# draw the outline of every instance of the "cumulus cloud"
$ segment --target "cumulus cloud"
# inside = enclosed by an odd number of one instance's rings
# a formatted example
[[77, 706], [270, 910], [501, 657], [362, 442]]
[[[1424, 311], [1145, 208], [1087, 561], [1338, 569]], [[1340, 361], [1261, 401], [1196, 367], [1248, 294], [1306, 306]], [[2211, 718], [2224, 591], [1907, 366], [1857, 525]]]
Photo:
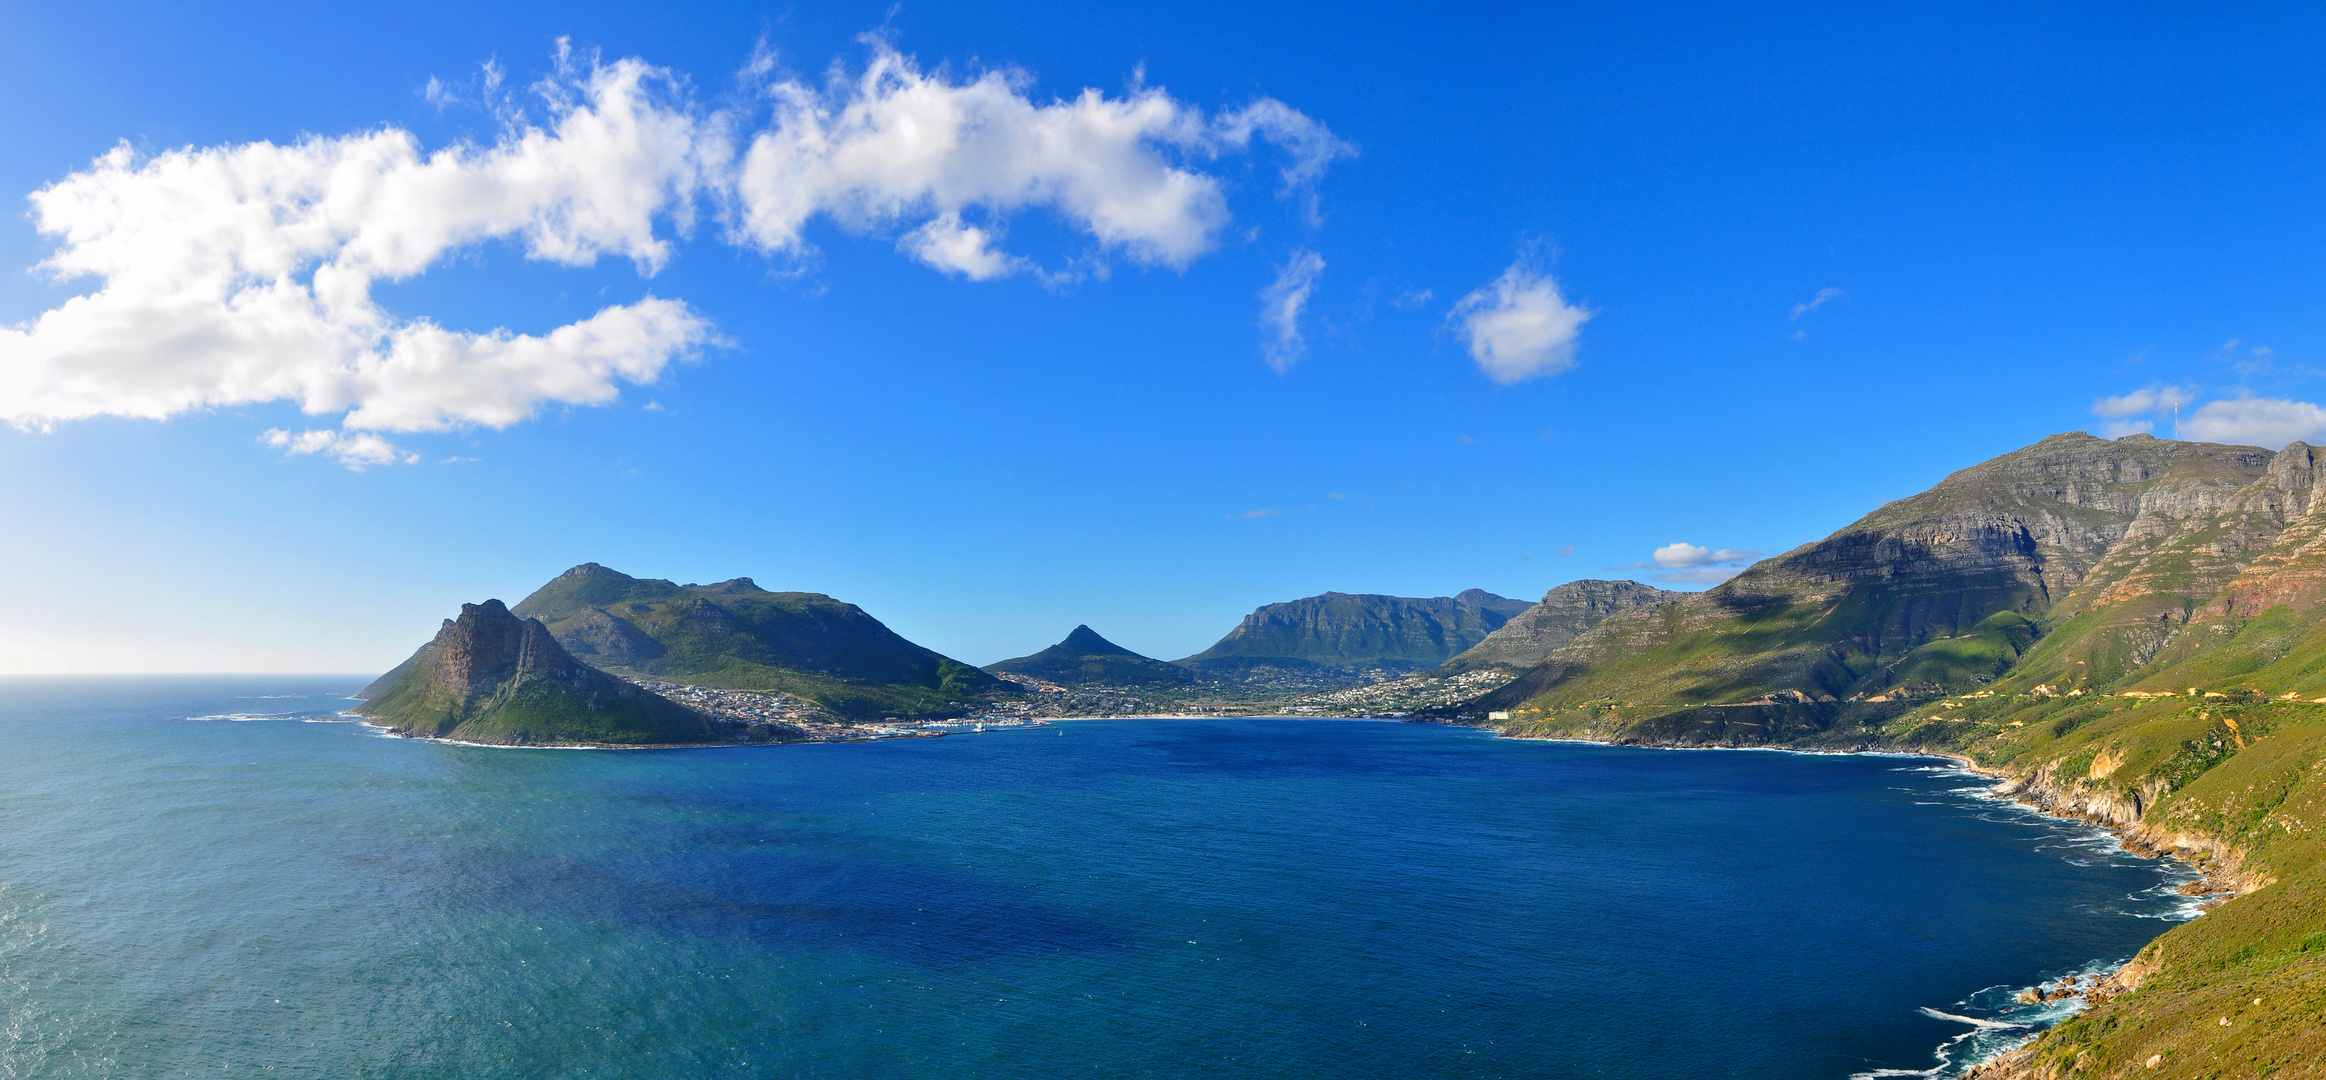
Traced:
[[2252, 397], [2208, 402], [2176, 426], [2177, 438], [2278, 448], [2296, 440], [2317, 443], [2326, 442], [2326, 409], [2312, 403], [2283, 399]]
[[1448, 316], [1465, 338], [1470, 354], [1483, 371], [1497, 383], [1512, 384], [1535, 376], [1555, 375], [1572, 368], [1580, 327], [1596, 313], [1564, 301], [1554, 280], [1522, 261], [1509, 267], [1499, 278], [1460, 299]]
[[1684, 542], [1677, 542], [1654, 549], [1651, 556], [1655, 566], [1667, 568], [1692, 568], [1735, 563], [1747, 563], [1762, 556], [1762, 551], [1741, 549], [1713, 549]]
[[281, 449], [288, 455], [322, 454], [335, 457], [350, 469], [361, 471], [372, 465], [415, 464], [420, 460], [419, 455], [403, 450], [379, 435], [371, 433], [350, 434], [331, 430], [310, 430], [294, 433], [281, 429], [269, 429], [260, 438], [265, 445]]
[[1315, 251], [1300, 249], [1294, 252], [1272, 282], [1261, 290], [1262, 354], [1269, 366], [1281, 374], [1305, 355], [1306, 346], [1298, 323], [1317, 280], [1326, 264]]
[[1793, 305], [1788, 321], [1796, 321], [1832, 301], [1845, 298], [1846, 294], [1841, 289], [1834, 287], [1826, 287], [1818, 291], [1810, 300]]
[[550, 405], [603, 405], [719, 340], [711, 322], [681, 300], [647, 296], [539, 334], [464, 330], [389, 312], [373, 298], [375, 284], [409, 279], [480, 243], [512, 242], [534, 261], [577, 267], [625, 257], [646, 277], [663, 268], [707, 208], [730, 240], [771, 253], [807, 252], [803, 229], [819, 216], [856, 231], [893, 229], [900, 251], [940, 271], [983, 282], [1040, 268], [999, 247], [1007, 214], [1040, 208], [1088, 235], [1100, 254], [1179, 269], [1213, 247], [1228, 218], [1224, 185], [1205, 166], [1263, 140], [1283, 152], [1283, 194], [1309, 196], [1330, 162], [1355, 151], [1316, 122], [1272, 98], [1214, 116], [1152, 88], [1037, 103], [1016, 70], [958, 79], [926, 72], [878, 41], [859, 76], [836, 70], [823, 86], [773, 78], [773, 57], [756, 57], [747, 75], [773, 109], [758, 131], [741, 114], [701, 109], [674, 74], [632, 58], [608, 63], [560, 47], [554, 73], [533, 85], [525, 107], [501, 89], [501, 68], [488, 63], [473, 85], [433, 80], [421, 93], [433, 105], [481, 104], [502, 124], [495, 140], [425, 151], [412, 133], [392, 127], [298, 141], [183, 148], [143, 157], [124, 145], [31, 196], [33, 224], [58, 245], [41, 269], [90, 289], [24, 323], [0, 327], [0, 420], [34, 431], [97, 415], [157, 419], [206, 408], [286, 402], [313, 416], [338, 416], [340, 431], [266, 437], [288, 454], [329, 454], [353, 466], [403, 461], [410, 455], [366, 434], [514, 425]]
[[790, 79], [765, 85], [773, 119], [744, 149], [736, 182], [739, 238], [771, 254], [805, 251], [807, 223], [822, 215], [853, 231], [905, 226], [905, 251], [934, 267], [983, 281], [1031, 267], [1029, 261], [994, 250], [992, 230], [963, 222], [1030, 209], [1047, 209], [1087, 235], [1101, 248], [1137, 263], [1182, 268], [1213, 247], [1229, 216], [1221, 180], [1200, 170], [1201, 163], [1264, 139], [1286, 151], [1285, 193], [1309, 192], [1332, 160], [1355, 151], [1320, 124], [1272, 98], [1217, 117], [1175, 100], [1159, 88], [1141, 87], [1115, 98], [1088, 88], [1072, 99], [1038, 102], [1029, 95], [1030, 75], [1008, 68], [961, 80], [921, 70], [911, 58], [876, 40], [869, 63], [857, 74], [835, 69], [821, 87]]
[[[156, 419], [203, 408], [289, 400], [311, 415], [341, 413], [352, 430], [431, 431], [473, 423], [505, 428], [547, 403], [592, 404], [614, 399], [618, 381], [652, 382], [668, 364], [712, 340], [710, 324], [682, 303], [650, 297], [538, 335], [453, 331], [428, 320], [392, 317], [372, 299], [373, 284], [416, 276], [462, 246], [499, 238], [515, 240], [536, 260], [580, 267], [608, 254], [628, 258], [649, 275], [672, 256], [658, 223], [685, 226], [717, 145], [679, 100], [669, 75], [634, 60], [607, 65], [567, 65], [542, 88], [556, 107], [548, 127], [511, 129], [492, 147], [457, 146], [424, 155], [412, 134], [391, 128], [282, 146], [266, 142], [138, 156], [125, 145], [31, 196], [35, 226], [61, 244], [42, 267], [65, 280], [94, 279], [97, 287], [24, 324], [0, 328], [0, 418], [29, 430], [100, 415]], [[299, 445], [292, 452], [331, 452], [350, 462], [386, 464], [391, 454]]]
[[2172, 386], [2158, 386], [2136, 390], [2126, 394], [2096, 399], [2091, 408], [2092, 415], [2106, 418], [2122, 418], [2163, 411], [2175, 411], [2195, 401], [2195, 389]]

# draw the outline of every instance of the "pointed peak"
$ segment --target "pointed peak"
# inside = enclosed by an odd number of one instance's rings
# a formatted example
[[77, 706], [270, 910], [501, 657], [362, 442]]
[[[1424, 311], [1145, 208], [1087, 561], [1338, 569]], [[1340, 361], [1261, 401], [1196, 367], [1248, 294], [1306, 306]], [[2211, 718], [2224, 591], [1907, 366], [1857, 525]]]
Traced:
[[1078, 626], [1061, 641], [1059, 647], [1075, 655], [1137, 655], [1105, 639], [1085, 624]]
[[623, 574], [593, 561], [574, 566], [560, 575], [558, 580], [585, 578], [598, 578], [632, 580], [629, 575]]

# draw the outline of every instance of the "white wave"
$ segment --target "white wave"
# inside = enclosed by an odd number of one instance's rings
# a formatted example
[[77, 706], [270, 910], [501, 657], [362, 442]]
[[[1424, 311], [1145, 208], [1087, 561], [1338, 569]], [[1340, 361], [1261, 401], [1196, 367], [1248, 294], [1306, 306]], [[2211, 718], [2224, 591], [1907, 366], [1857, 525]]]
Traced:
[[1967, 1024], [1984, 1029], [2009, 1029], [2022, 1028], [2027, 1025], [2008, 1021], [1983, 1019], [1946, 1012], [1928, 1007], [1920, 1007], [1918, 1011], [1933, 1018]]

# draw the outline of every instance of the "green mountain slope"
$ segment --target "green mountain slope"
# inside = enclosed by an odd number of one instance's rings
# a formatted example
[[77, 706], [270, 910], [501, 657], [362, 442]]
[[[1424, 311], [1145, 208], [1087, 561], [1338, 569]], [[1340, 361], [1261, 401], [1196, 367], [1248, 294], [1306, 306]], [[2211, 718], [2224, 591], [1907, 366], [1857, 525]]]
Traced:
[[1209, 650], [1175, 662], [1202, 671], [1231, 671], [1257, 665], [1366, 669], [1421, 670], [1437, 666], [1472, 647], [1532, 605], [1473, 589], [1454, 597], [1414, 598], [1334, 592], [1259, 608]]
[[1197, 678], [1184, 667], [1146, 657], [1109, 642], [1085, 625], [1080, 625], [1059, 643], [1032, 655], [998, 662], [984, 667], [987, 672], [1025, 675], [1067, 686], [1103, 686], [1144, 688], [1185, 686]]
[[583, 664], [566, 652], [539, 621], [516, 617], [496, 599], [480, 605], [464, 605], [458, 620], [447, 620], [437, 635], [355, 710], [404, 735], [510, 745], [674, 745], [718, 742], [731, 726]]
[[2326, 500], [2312, 499], [2319, 455], [2300, 442], [2281, 450], [2065, 434], [1952, 475], [1930, 491], [1886, 506], [1827, 538], [1763, 562], [1707, 593], [1608, 617], [1510, 684], [1467, 707], [1509, 732], [1664, 745], [1769, 745], [1920, 750], [1958, 755], [2006, 780], [2006, 790], [2043, 807], [2117, 827], [2134, 847], [2175, 854], [2205, 869], [2215, 886], [2241, 895], [2163, 935], [2093, 998], [2092, 1008], [1978, 1075], [1996, 1080], [2085, 1076], [2326, 1076], [2326, 745]]
[[[1720, 587], [1611, 616], [1478, 705], [1543, 717], [1597, 702], [1621, 702], [1662, 718], [1671, 730], [1721, 722], [1721, 714], [1685, 711], [1695, 706], [1770, 705], [1783, 714], [1735, 722], [1814, 729], [1892, 716], [1899, 698], [1977, 686], [2014, 667], [2058, 608], [2076, 611], [2089, 596], [2189, 549], [2214, 550], [2208, 539], [2180, 539], [2245, 523], [2240, 494], [2265, 479], [2272, 454], [2255, 448], [2172, 442], [2141, 436], [2111, 441], [2072, 432], [1953, 474], [1928, 492], [1891, 503], [1825, 539], [1762, 561]], [[2142, 562], [2108, 558], [2127, 540], [2171, 549]], [[2209, 563], [2180, 574], [2220, 573]], [[1706, 730], [1709, 742], [1729, 737]]]
[[776, 691], [804, 698], [845, 719], [955, 715], [965, 708], [1015, 691], [994, 676], [909, 642], [857, 607], [820, 594], [761, 590], [747, 577], [709, 585], [679, 585], [661, 579], [637, 579], [591, 562], [565, 572], [516, 605], [517, 614], [539, 618], [575, 656], [606, 670], [673, 682], [736, 689]]

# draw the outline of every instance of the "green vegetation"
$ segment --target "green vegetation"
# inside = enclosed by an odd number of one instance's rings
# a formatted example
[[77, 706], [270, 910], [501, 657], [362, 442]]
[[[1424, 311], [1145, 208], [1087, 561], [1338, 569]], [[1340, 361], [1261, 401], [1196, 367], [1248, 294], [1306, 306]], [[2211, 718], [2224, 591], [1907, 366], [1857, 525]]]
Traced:
[[496, 600], [464, 607], [460, 619], [447, 621], [437, 637], [373, 689], [357, 711], [403, 735], [511, 745], [674, 745], [717, 741], [728, 725], [580, 663], [564, 651], [539, 621], [515, 617]]
[[1007, 684], [980, 670], [907, 641], [858, 608], [821, 594], [765, 591], [745, 577], [710, 585], [679, 585], [660, 579], [636, 579], [591, 562], [566, 571], [514, 607], [516, 614], [539, 618], [573, 655], [607, 671], [665, 681], [729, 689], [775, 691], [806, 699], [845, 719], [957, 715], [970, 706], [1014, 693]]
[[1071, 687], [1098, 686], [1133, 688], [1182, 688], [1195, 682], [1195, 676], [1185, 668], [1137, 654], [1103, 638], [1086, 625], [1080, 625], [1056, 645], [1029, 656], [1002, 661], [986, 666], [985, 672], [1019, 674]]
[[2326, 1071], [2326, 733], [2326, 587], [2326, 501], [2312, 504], [2315, 453], [2299, 442], [2282, 451], [2066, 434], [1955, 474], [1930, 491], [1891, 504], [1821, 541], [1767, 560], [1709, 592], [1610, 616], [1504, 687], [1456, 711], [1512, 732], [1660, 745], [1770, 745], [1954, 754], [2007, 779], [2022, 799], [2119, 828], [2133, 846], [2185, 858], [2236, 898], [2157, 939], [2085, 1013], [1983, 1074], [1996, 1078], [2092, 1076], [2291, 1076]]
[[1399, 671], [1420, 671], [1441, 665], [1483, 641], [1493, 631], [1533, 605], [1473, 589], [1454, 597], [1414, 598], [1334, 592], [1259, 608], [1210, 649], [1176, 662], [1204, 673], [1229, 673], [1256, 666], [1292, 667], [1309, 666], [1346, 669], [1382, 668]]

